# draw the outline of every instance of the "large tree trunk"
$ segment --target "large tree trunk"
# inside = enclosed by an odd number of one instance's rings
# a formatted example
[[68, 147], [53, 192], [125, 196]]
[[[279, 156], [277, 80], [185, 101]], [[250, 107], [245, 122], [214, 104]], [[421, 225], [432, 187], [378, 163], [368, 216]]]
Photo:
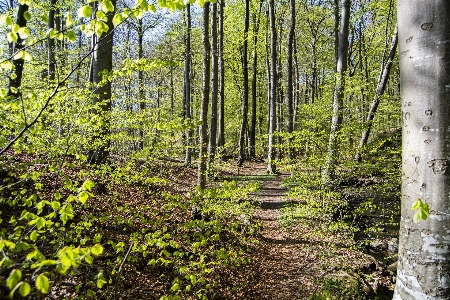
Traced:
[[213, 163], [215, 158], [216, 153], [217, 141], [217, 119], [218, 97], [218, 56], [217, 33], [217, 2], [212, 3], [212, 22], [211, 26], [212, 36], [212, 53], [213, 57], [212, 70], [212, 87], [211, 110], [211, 120], [209, 142], [209, 164]]
[[[111, 98], [111, 82], [109, 81], [102, 83], [103, 77], [103, 73], [112, 71], [113, 30], [113, 25], [112, 21], [114, 14], [114, 12], [108, 14], [108, 19], [107, 23], [109, 30], [98, 38], [98, 42], [95, 46], [92, 65], [92, 79], [93, 83], [98, 85], [93, 93], [94, 95], [92, 103], [97, 108], [94, 108], [93, 112], [98, 115], [101, 123], [100, 128], [95, 137], [95, 143], [97, 144], [97, 148], [89, 153], [88, 162], [94, 164], [103, 164], [109, 155], [111, 142], [109, 137], [110, 129], [110, 120], [108, 115], [111, 110], [112, 105]], [[116, 6], [116, 0], [112, 0], [114, 7]]]
[[[47, 42], [48, 40], [48, 81], [50, 85], [55, 79], [56, 66], [55, 51], [55, 42], [54, 38], [52, 38], [48, 37]], [[57, 2], [56, 0], [50, 0], [50, 6], [48, 14], [48, 21], [47, 28], [49, 31], [54, 29], [55, 25], [55, 6]]]
[[342, 9], [340, 21], [338, 54], [338, 58], [336, 68], [337, 72], [336, 77], [333, 105], [333, 112], [331, 126], [327, 159], [322, 179], [323, 183], [328, 183], [335, 179], [335, 170], [338, 151], [338, 137], [342, 122], [342, 109], [344, 96], [345, 82], [345, 74], [347, 70], [347, 63], [349, 40], [348, 42], [349, 30], [349, 24], [351, 0], [342, 0]]
[[[192, 118], [191, 111], [191, 72], [190, 70], [191, 64], [191, 11], [189, 2], [186, 6], [186, 45], [185, 54], [184, 77], [184, 95], [185, 119], [190, 122]], [[193, 131], [190, 127], [186, 131], [186, 143], [185, 162], [186, 166], [191, 164], [192, 156], [192, 141]]]
[[198, 176], [198, 185], [202, 191], [206, 186], [207, 156], [208, 141], [207, 122], [209, 101], [210, 85], [210, 61], [211, 47], [209, 38], [210, 8], [210, 2], [205, 2], [203, 9], [203, 29], [202, 40], [204, 48], [203, 61], [203, 78], [202, 97], [200, 117], [199, 135], [200, 139], [199, 143], [200, 149], [199, 153]]
[[288, 158], [291, 159], [293, 158], [291, 148], [292, 139], [290, 135], [293, 131], [293, 121], [294, 115], [293, 98], [294, 94], [293, 89], [294, 85], [293, 80], [293, 50], [295, 31], [295, 22], [296, 24], [295, 15], [295, 0], [290, 0], [290, 24], [288, 37], [287, 41], [286, 56], [286, 98], [287, 116], [287, 120], [288, 146], [289, 144], [288, 153]]
[[387, 85], [391, 68], [395, 55], [398, 41], [397, 26], [396, 26], [392, 40], [389, 55], [386, 64], [382, 70], [380, 75], [380, 79], [378, 83], [376, 92], [370, 109], [366, 121], [366, 128], [363, 132], [359, 147], [359, 150], [355, 159], [359, 162], [363, 161], [360, 152], [366, 144], [368, 140], [370, 132], [377, 109], [380, 101], [380, 97], [384, 94], [385, 89]]
[[260, 19], [263, 1], [260, 2], [259, 12], [258, 16], [254, 15], [253, 20], [253, 49], [252, 72], [252, 100], [251, 105], [252, 109], [251, 118], [251, 122], [249, 130], [249, 154], [252, 159], [256, 156], [256, 151], [255, 147], [256, 143], [256, 132], [257, 110], [257, 58], [258, 60], [257, 51], [257, 41], [259, 29]]
[[271, 40], [270, 44], [271, 50], [271, 68], [270, 91], [269, 121], [268, 151], [268, 166], [267, 173], [276, 173], [276, 167], [274, 161], [275, 157], [274, 140], [274, 133], [276, 129], [276, 125], [277, 117], [276, 119], [277, 97], [277, 36], [275, 14], [275, 4], [274, 0], [269, 0], [269, 14], [270, 24]]
[[218, 138], [218, 147], [224, 147], [225, 143], [225, 125], [224, 118], [225, 114], [224, 95], [224, 86], [225, 73], [223, 53], [223, 43], [224, 35], [223, 37], [224, 32], [223, 28], [225, 0], [219, 0], [219, 24], [218, 29], [219, 43], [218, 41], [219, 61], [220, 82], [219, 91], [219, 115]]
[[[394, 299], [450, 299], [450, 174], [448, 170], [450, 147], [450, 95], [449, 91], [450, 73], [450, 18], [450, 2], [446, 0], [429, 1], [425, 0], [399, 0], [397, 4], [398, 16], [401, 91], [403, 124], [402, 139], [402, 190], [400, 236], [398, 267]], [[413, 203], [420, 199], [429, 206], [429, 215], [425, 221], [413, 222], [414, 215], [417, 211], [412, 210]]]
[[243, 80], [243, 87], [242, 110], [242, 121], [240, 130], [239, 149], [239, 153], [238, 166], [242, 165], [246, 157], [245, 148], [245, 138], [247, 129], [248, 117], [248, 98], [249, 94], [248, 69], [248, 41], [249, 19], [249, 10], [250, 0], [245, 0], [245, 12], [244, 35], [244, 40], [242, 54]]
[[[24, 63], [23, 57], [18, 59], [13, 59], [13, 64], [14, 68], [13, 68], [15, 76], [10, 75], [9, 80], [7, 96], [8, 97], [16, 98], [21, 96], [20, 88], [22, 80]], [[24, 4], [20, 4], [18, 10], [16, 20], [16, 24], [22, 27], [26, 27], [27, 21], [24, 16], [24, 13], [28, 11], [28, 5]], [[12, 53], [15, 53], [23, 49], [25, 45], [23, 39], [19, 36], [17, 40], [13, 45], [12, 49]]]

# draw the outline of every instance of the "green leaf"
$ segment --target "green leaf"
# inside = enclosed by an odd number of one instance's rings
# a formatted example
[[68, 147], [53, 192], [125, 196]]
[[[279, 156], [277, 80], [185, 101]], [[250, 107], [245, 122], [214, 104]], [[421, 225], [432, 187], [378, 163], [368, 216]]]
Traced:
[[113, 18], [112, 22], [113, 22], [114, 27], [116, 27], [123, 22], [124, 18], [123, 18], [122, 14], [116, 14]]
[[80, 193], [79, 196], [79, 200], [82, 204], [86, 203], [87, 199], [88, 201], [89, 196], [87, 192], [84, 191]]
[[8, 42], [17, 42], [18, 38], [18, 35], [16, 33], [12, 32], [8, 32], [7, 34], [7, 38]]
[[34, 249], [33, 251], [29, 253], [26, 257], [26, 260], [30, 260], [32, 259], [40, 253], [38, 249]]
[[86, 262], [86, 263], [91, 264], [93, 263], [93, 259], [91, 255], [87, 254], [86, 254], [84, 258]]
[[14, 288], [21, 279], [22, 278], [22, 274], [20, 270], [16, 269], [13, 269], [10, 274], [6, 281], [8, 287], [11, 291]]
[[23, 15], [26, 20], [29, 21], [31, 18], [31, 13], [29, 11], [25, 11]]
[[108, 19], [106, 15], [103, 11], [97, 11], [96, 14], [96, 18], [100, 21], [107, 22], [108, 20]]
[[36, 226], [38, 230], [42, 228], [46, 225], [46, 220], [42, 217], [38, 218], [38, 219], [36, 223]]
[[11, 29], [12, 32], [17, 33], [19, 31], [20, 27], [18, 24], [14, 24]]
[[96, 285], [97, 283], [97, 287], [101, 289], [107, 282], [103, 277], [102, 277], [98, 279]]
[[101, 3], [101, 10], [106, 13], [111, 12], [115, 11], [114, 10], [114, 6], [110, 0], [103, 0]]
[[5, 24], [9, 26], [11, 26], [13, 23], [13, 19], [9, 16], [5, 14], [0, 17], [0, 24]]
[[32, 240], [34, 242], [36, 241], [38, 237], [38, 234], [35, 229], [30, 235], [29, 237], [31, 241]]
[[20, 287], [19, 290], [19, 292], [22, 297], [26, 297], [31, 291], [31, 288], [29, 284], [25, 282], [23, 282]]
[[69, 31], [68, 31], [67, 35], [67, 39], [71, 42], [73, 43], [76, 42], [76, 37], [75, 33], [71, 30]]
[[77, 12], [78, 17], [81, 18], [89, 18], [92, 14], [92, 7], [88, 5], [86, 5], [81, 7], [80, 7]]
[[39, 274], [41, 275], [38, 275], [35, 282], [36, 286], [36, 287], [40, 292], [45, 294], [48, 293], [49, 289], [49, 281], [47, 277], [43, 274]]
[[91, 249], [91, 251], [92, 255], [97, 256], [103, 253], [103, 246], [99, 245], [101, 244], [98, 244], [94, 245]]
[[72, 15], [69, 11], [67, 14], [66, 21], [66, 27], [70, 27], [74, 24], [73, 20]]
[[423, 203], [421, 199], [420, 198], [416, 200], [413, 204], [412, 209], [415, 210], [420, 209], [422, 207]]

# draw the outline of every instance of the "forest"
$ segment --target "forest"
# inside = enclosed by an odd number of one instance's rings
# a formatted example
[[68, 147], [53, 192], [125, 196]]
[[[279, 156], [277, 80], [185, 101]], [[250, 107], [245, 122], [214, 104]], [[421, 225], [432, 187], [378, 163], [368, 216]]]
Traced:
[[448, 71], [450, 67], [450, 4], [443, 0], [233, 0], [0, 0], [0, 298], [11, 299], [448, 299], [450, 295], [450, 177], [446, 172], [450, 150], [450, 102]]

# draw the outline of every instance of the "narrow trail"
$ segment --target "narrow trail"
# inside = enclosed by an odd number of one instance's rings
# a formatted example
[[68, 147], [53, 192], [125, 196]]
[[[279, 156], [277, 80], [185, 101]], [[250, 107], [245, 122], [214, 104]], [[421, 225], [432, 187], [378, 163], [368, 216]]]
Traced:
[[290, 174], [269, 175], [265, 174], [266, 165], [260, 164], [252, 164], [247, 169], [243, 169], [243, 175], [260, 175], [259, 180], [261, 187], [256, 193], [260, 206], [254, 217], [262, 223], [263, 228], [260, 238], [260, 247], [252, 259], [253, 263], [250, 271], [248, 286], [249, 290], [244, 299], [268, 299], [272, 300], [295, 299], [307, 299], [314, 291], [316, 284], [312, 284], [317, 276], [320, 276], [319, 271], [315, 269], [314, 257], [311, 253], [310, 241], [302, 239], [302, 232], [295, 230], [285, 230], [280, 223], [281, 209], [283, 207], [287, 190], [282, 185], [282, 181]]
[[[290, 228], [284, 228], [280, 222], [281, 210], [285, 204], [287, 189], [283, 187], [282, 181], [291, 175], [284, 173], [277, 175], [266, 175], [266, 166], [262, 163], [250, 163], [240, 170], [240, 177], [243, 181], [247, 179], [261, 182], [261, 188], [255, 193], [261, 205], [255, 212], [255, 219], [262, 224], [263, 230], [257, 238], [259, 242], [255, 250], [251, 255], [252, 263], [244, 268], [239, 277], [246, 281], [247, 288], [244, 293], [233, 299], [262, 300], [279, 300], [310, 299], [314, 295], [323, 296], [323, 283], [330, 277], [359, 281], [358, 276], [355, 272], [350, 271], [348, 266], [352, 269], [358, 270], [364, 265], [369, 265], [372, 261], [358, 251], [350, 250], [344, 237], [335, 232], [331, 233], [320, 229], [321, 223], [302, 222]], [[337, 288], [345, 290], [345, 285]], [[342, 266], [347, 266], [345, 271]]]

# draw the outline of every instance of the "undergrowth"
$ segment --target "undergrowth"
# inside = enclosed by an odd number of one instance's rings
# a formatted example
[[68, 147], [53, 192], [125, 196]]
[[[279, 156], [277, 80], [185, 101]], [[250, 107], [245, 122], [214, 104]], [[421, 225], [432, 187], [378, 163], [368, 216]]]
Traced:
[[1, 176], [0, 207], [2, 228], [0, 232], [0, 294], [7, 295], [19, 294], [33, 298], [46, 294], [59, 298], [86, 298], [107, 299], [119, 297], [130, 299], [210, 299], [216, 297], [222, 288], [220, 281], [223, 272], [249, 263], [248, 248], [255, 242], [254, 235], [260, 227], [252, 220], [254, 201], [248, 193], [257, 189], [256, 185], [239, 186], [234, 182], [227, 182], [200, 192], [190, 187], [195, 175], [193, 170], [176, 164], [164, 164], [163, 168], [141, 162], [117, 163], [95, 169], [70, 159], [53, 159], [24, 154], [11, 153], [0, 164]]

